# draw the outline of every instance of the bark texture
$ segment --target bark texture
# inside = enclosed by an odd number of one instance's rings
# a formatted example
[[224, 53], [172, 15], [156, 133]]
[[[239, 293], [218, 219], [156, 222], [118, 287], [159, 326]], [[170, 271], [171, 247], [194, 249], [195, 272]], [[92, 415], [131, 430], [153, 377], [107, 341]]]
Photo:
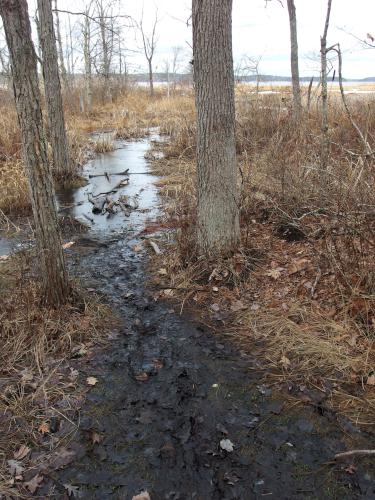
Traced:
[[329, 127], [328, 114], [328, 98], [327, 75], [327, 55], [328, 51], [327, 46], [327, 37], [330, 19], [332, 0], [328, 0], [326, 17], [323, 34], [321, 38], [321, 85], [322, 89], [321, 93], [322, 105], [322, 123], [321, 128], [322, 132], [321, 151], [322, 184], [325, 184], [326, 177], [325, 173], [327, 169], [330, 151]]
[[235, 131], [234, 73], [233, 68], [231, 15], [232, 11], [232, 0], [193, 0], [192, 12], [193, 34], [193, 59], [197, 114], [197, 192], [198, 204], [197, 239], [199, 252], [208, 255], [217, 255], [230, 253], [239, 244], [239, 219]]
[[45, 302], [57, 307], [67, 301], [70, 292], [58, 225], [53, 183], [48, 161], [46, 144], [40, 102], [40, 95], [37, 71], [37, 59], [31, 36], [31, 29], [26, 0], [0, 0], [0, 14], [2, 18], [11, 60], [14, 93], [21, 133], [24, 161], [28, 175], [35, 226], [37, 246]]
[[294, 0], [287, 0], [289, 18], [290, 28], [291, 59], [292, 89], [293, 87], [293, 109], [295, 118], [299, 119], [301, 115], [302, 111], [301, 91], [299, 75], [299, 63], [298, 48], [297, 27], [296, 10]]
[[52, 147], [53, 161], [54, 166], [57, 176], [61, 178], [72, 176], [72, 164], [70, 156], [70, 150], [66, 131], [60, 81], [58, 63], [58, 57], [53, 22], [53, 18], [51, 0], [38, 0], [39, 26], [39, 35], [43, 58], [43, 62], [42, 66], [48, 116], [49, 132], [49, 139]]

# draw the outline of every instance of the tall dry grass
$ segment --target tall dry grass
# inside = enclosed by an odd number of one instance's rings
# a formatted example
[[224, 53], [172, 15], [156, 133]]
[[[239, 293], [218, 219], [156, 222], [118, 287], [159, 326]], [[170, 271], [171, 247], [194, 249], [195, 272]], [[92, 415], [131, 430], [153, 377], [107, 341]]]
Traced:
[[[328, 170], [323, 176], [320, 168], [321, 120], [319, 99], [315, 99], [299, 124], [293, 120], [290, 90], [278, 94], [256, 95], [246, 86], [236, 91], [236, 141], [240, 172], [242, 245], [237, 254], [224, 262], [208, 262], [196, 257], [194, 244], [195, 208], [195, 148], [196, 136], [194, 102], [193, 96], [157, 101], [153, 111], [163, 117], [160, 129], [171, 137], [162, 148], [164, 159], [154, 161], [154, 170], [160, 175], [159, 188], [165, 199], [165, 213], [169, 227], [175, 228], [175, 240], [159, 265], [168, 271], [171, 294], [181, 299], [183, 305], [199, 306], [207, 320], [207, 310], [212, 318], [223, 316], [233, 327], [230, 331], [231, 338], [243, 348], [252, 351], [254, 345], [260, 345], [265, 368], [278, 380], [318, 386], [331, 406], [345, 412], [351, 419], [370, 425], [375, 415], [375, 392], [373, 384], [375, 367], [375, 277], [372, 258], [375, 244], [375, 156], [364, 155], [364, 148], [345, 111], [339, 95], [330, 94], [330, 156]], [[348, 98], [352, 116], [375, 150], [375, 101], [372, 97], [352, 95]]]

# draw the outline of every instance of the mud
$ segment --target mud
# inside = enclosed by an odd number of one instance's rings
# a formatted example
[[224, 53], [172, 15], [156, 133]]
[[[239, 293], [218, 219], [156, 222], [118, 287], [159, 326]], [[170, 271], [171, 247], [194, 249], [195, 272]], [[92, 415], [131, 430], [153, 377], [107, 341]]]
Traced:
[[[157, 199], [152, 175], [137, 176], [137, 193], [141, 188], [144, 197], [138, 212], [120, 221], [95, 220], [92, 230], [68, 250], [71, 272], [89, 288], [99, 292], [121, 318], [122, 326], [108, 349], [90, 359], [83, 358], [79, 365], [82, 382], [91, 375], [99, 381], [88, 393], [80, 415], [79, 431], [69, 446], [75, 453], [75, 459], [68, 467], [53, 474], [48, 495], [54, 498], [68, 498], [68, 489], [73, 487], [75, 496], [87, 499], [130, 499], [143, 490], [149, 492], [151, 499], [214, 499], [375, 499], [374, 474], [365, 460], [359, 460], [349, 474], [346, 470], [349, 464], [329, 465], [335, 453], [346, 450], [355, 443], [368, 447], [368, 437], [348, 422], [341, 421], [318, 405], [290, 405], [278, 390], [263, 386], [259, 366], [261, 360], [244, 355], [190, 317], [180, 316], [170, 304], [153, 300], [154, 291], [147, 286], [148, 244], [140, 235], [145, 224], [157, 216]], [[135, 162], [140, 172], [149, 168], [143, 156], [148, 147], [148, 141], [141, 141], [101, 157], [91, 165], [91, 171], [131, 168]], [[86, 192], [80, 190], [69, 199], [75, 204], [74, 215], [79, 217], [84, 204], [76, 205]], [[233, 444], [233, 451], [225, 451], [220, 444], [225, 438]]]

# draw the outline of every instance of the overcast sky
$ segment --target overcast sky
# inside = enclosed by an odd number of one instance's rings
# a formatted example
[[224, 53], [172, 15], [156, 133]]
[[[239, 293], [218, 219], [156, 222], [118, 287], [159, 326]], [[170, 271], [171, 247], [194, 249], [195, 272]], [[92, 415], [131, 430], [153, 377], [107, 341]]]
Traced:
[[[233, 45], [235, 61], [239, 61], [244, 54], [260, 60], [260, 73], [286, 76], [290, 75], [289, 50], [289, 26], [286, 0], [283, 0], [284, 9], [277, 0], [273, 0], [267, 3], [263, 0], [233, 0]], [[332, 0], [331, 24], [328, 36], [328, 44], [340, 42], [344, 55], [343, 73], [346, 78], [375, 76], [375, 49], [365, 49], [350, 33], [365, 40], [367, 33], [375, 35], [375, 0]], [[191, 9], [191, 0], [118, 0], [122, 14], [128, 14], [139, 21], [143, 7], [145, 24], [151, 26], [157, 8], [159, 19], [157, 30], [158, 44], [155, 59], [155, 69], [162, 71], [164, 60], [172, 58], [171, 50], [172, 46], [182, 46], [186, 52], [186, 60], [188, 62], [191, 42], [191, 27], [187, 27]], [[319, 73], [316, 57], [319, 52], [320, 36], [323, 30], [327, 0], [295, 0], [297, 12], [298, 31], [301, 77]], [[143, 54], [131, 52], [129, 56], [129, 62], [133, 71], [146, 70]], [[78, 11], [86, 0], [58, 0], [59, 7]], [[126, 37], [127, 47], [132, 50], [140, 49], [140, 41], [136, 39], [132, 29]], [[35, 0], [29, 0], [31, 10]]]

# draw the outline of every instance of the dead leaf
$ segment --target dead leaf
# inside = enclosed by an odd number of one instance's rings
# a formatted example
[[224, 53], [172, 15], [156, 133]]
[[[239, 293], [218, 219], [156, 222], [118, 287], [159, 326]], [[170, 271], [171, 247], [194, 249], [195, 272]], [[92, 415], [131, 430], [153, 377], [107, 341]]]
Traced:
[[14, 476], [16, 476], [21, 475], [24, 470], [25, 470], [21, 463], [17, 460], [12, 460], [12, 459], [7, 461], [8, 466], [10, 474]]
[[77, 497], [79, 496], [79, 487], [69, 484], [63, 484], [64, 487], [67, 492], [68, 496]]
[[142, 251], [143, 248], [142, 245], [137, 244], [137, 245], [134, 246], [133, 249], [134, 252], [138, 252]]
[[21, 445], [19, 449], [14, 454], [14, 458], [17, 460], [21, 460], [26, 457], [31, 450], [28, 446], [24, 445]]
[[228, 452], [233, 452], [234, 448], [234, 446], [232, 442], [228, 439], [224, 439], [220, 441], [220, 447], [224, 450]]
[[168, 273], [166, 268], [161, 268], [158, 270], [158, 274], [161, 275], [167, 275]]
[[367, 385], [374, 386], [375, 384], [375, 373], [368, 376], [366, 383]]
[[98, 379], [92, 376], [88, 377], [87, 377], [86, 381], [88, 385], [93, 386], [94, 386], [98, 383]]
[[164, 365], [163, 361], [162, 361], [158, 359], [154, 359], [153, 361], [153, 365], [156, 369], [160, 369], [164, 367]]
[[102, 440], [103, 438], [104, 437], [95, 431], [92, 431], [91, 436], [91, 440], [93, 444], [99, 444]]
[[355, 474], [355, 473], [357, 469], [354, 464], [352, 464], [348, 465], [345, 469], [345, 473], [346, 472], [351, 475]]
[[69, 241], [71, 242], [68, 242], [62, 245], [63, 250], [64, 249], [67, 249], [74, 245], [75, 242], [73, 241]]
[[215, 303], [213, 305], [212, 303], [210, 307], [214, 312], [218, 312], [220, 311], [220, 307], [219, 304]]
[[151, 240], [149, 240], [149, 243], [152, 248], [157, 255], [161, 254], [161, 251], [159, 247], [156, 243]]
[[280, 364], [286, 369], [290, 367], [291, 363], [289, 359], [284, 355], [283, 355], [280, 360]]
[[215, 292], [219, 292], [219, 288], [215, 286], [213, 288], [212, 286], [212, 291]]
[[45, 422], [43, 422], [39, 425], [38, 430], [42, 435], [44, 435], [50, 433], [50, 427], [49, 423]]
[[0, 257], [0, 261], [4, 261], [8, 259], [9, 257], [9, 255], [1, 255]]
[[297, 259], [292, 261], [291, 265], [289, 267], [289, 274], [291, 275], [300, 272], [305, 269], [309, 266], [311, 262], [308, 259], [304, 258], [300, 258], [302, 259]]
[[29, 490], [31, 494], [34, 494], [36, 491], [40, 486], [43, 480], [43, 477], [38, 474], [37, 475], [33, 477], [30, 481], [24, 483], [24, 486]]
[[135, 376], [135, 379], [138, 381], [147, 381], [149, 379], [149, 375], [145, 372], [143, 372]]
[[240, 300], [236, 300], [238, 301], [233, 301], [231, 305], [231, 311], [234, 312], [238, 312], [242, 310], [247, 309], [247, 306]]
[[151, 500], [151, 498], [148, 492], [146, 491], [144, 491], [139, 494], [132, 497], [132, 500]]
[[276, 279], [280, 278], [281, 274], [281, 270], [277, 268], [273, 269], [270, 269], [270, 270], [266, 272], [266, 276], [272, 277], [272, 278], [276, 280]]

